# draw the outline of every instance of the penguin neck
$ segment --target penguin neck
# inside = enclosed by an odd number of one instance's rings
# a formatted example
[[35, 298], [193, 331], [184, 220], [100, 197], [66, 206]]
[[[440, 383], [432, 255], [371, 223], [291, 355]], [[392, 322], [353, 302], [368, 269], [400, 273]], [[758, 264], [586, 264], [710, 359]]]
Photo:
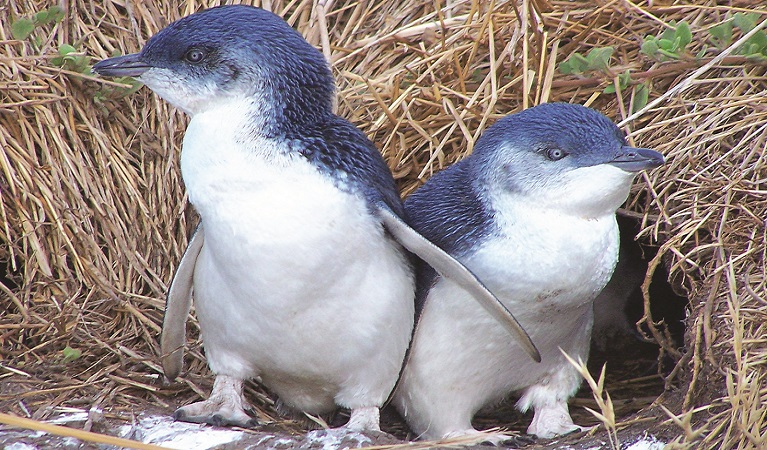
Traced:
[[254, 97], [257, 101], [257, 106], [251, 111], [249, 119], [256, 125], [254, 131], [265, 137], [274, 137], [301, 134], [302, 130], [315, 127], [332, 114], [332, 98], [326, 90], [318, 86], [315, 90], [310, 86], [295, 84], [291, 85], [289, 81], [274, 85], [275, 80], [264, 80], [264, 85]]
[[191, 115], [193, 119], [199, 116], [216, 117], [216, 122], [222, 133], [233, 136], [238, 136], [237, 140], [260, 139], [281, 139], [291, 136], [301, 136], [303, 130], [315, 128], [332, 114], [332, 98], [323, 99], [321, 93], [315, 92], [311, 95], [306, 95], [306, 89], [284, 85], [274, 84], [268, 80], [254, 86], [247, 94], [236, 94], [223, 95], [204, 110]]

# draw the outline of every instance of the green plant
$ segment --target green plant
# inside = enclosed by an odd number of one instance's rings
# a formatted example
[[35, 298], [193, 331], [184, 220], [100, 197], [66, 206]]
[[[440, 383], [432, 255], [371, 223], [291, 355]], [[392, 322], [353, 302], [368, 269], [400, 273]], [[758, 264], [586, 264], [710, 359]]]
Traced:
[[632, 114], [640, 110], [646, 106], [649, 100], [649, 87], [643, 83], [638, 83], [633, 89], [634, 101], [632, 105], [631, 112]]
[[[739, 29], [744, 34], [750, 32], [755, 27], [760, 16], [756, 13], [736, 13], [733, 17], [709, 29], [709, 42], [719, 49], [723, 50], [732, 44], [735, 29]], [[735, 50], [735, 54], [758, 59], [767, 57], [767, 34], [761, 30], [755, 33], [741, 46]]]
[[62, 351], [62, 363], [68, 363], [73, 361], [77, 359], [81, 356], [82, 352], [67, 345]]
[[[18, 18], [11, 23], [11, 35], [18, 40], [30, 40], [34, 48], [39, 49], [44, 41], [38, 37], [34, 36], [35, 29], [53, 23], [60, 23], [65, 16], [65, 10], [58, 5], [54, 5], [47, 9], [36, 13], [31, 17], [24, 17]], [[49, 60], [52, 65], [70, 71], [90, 76], [92, 67], [90, 64], [91, 58], [84, 53], [77, 50], [78, 42], [74, 45], [68, 44], [61, 44], [57, 50], [57, 54]], [[140, 82], [130, 77], [124, 77], [113, 80], [124, 86], [105, 85], [94, 94], [94, 100], [100, 102], [107, 98], [120, 97], [132, 94], [142, 86]]]
[[713, 45], [721, 50], [725, 49], [731, 44], [733, 35], [733, 20], [728, 20], [726, 21], [714, 26], [709, 29], [710, 38], [709, 39]]
[[608, 68], [610, 59], [614, 51], [614, 47], [597, 47], [591, 49], [585, 56], [577, 52], [559, 65], [559, 71], [564, 74], [579, 74], [593, 70], [604, 70]]
[[87, 74], [91, 73], [90, 58], [82, 53], [78, 53], [74, 46], [67, 44], [62, 44], [58, 49], [58, 56], [51, 59], [51, 63], [56, 66], [72, 71]]
[[[735, 53], [741, 55], [754, 58], [762, 58], [767, 57], [767, 35], [764, 31], [759, 30], [746, 41], [743, 45], [736, 49]], [[756, 13], [736, 13], [732, 20], [732, 24], [736, 27], [740, 29], [743, 34], [750, 32], [756, 25], [760, 15]]]
[[[577, 52], [572, 55], [566, 60], [559, 64], [559, 71], [563, 74], [581, 74], [591, 71], [601, 71], [612, 75], [608, 70], [610, 66], [610, 60], [614, 51], [614, 47], [597, 47], [591, 49], [585, 56]], [[629, 70], [617, 76], [617, 85], [614, 83], [607, 86], [603, 92], [607, 94], [616, 93], [619, 88], [622, 92], [631, 88], [634, 99], [632, 113], [640, 109], [646, 105], [649, 97], [649, 87], [643, 83], [632, 83], [631, 75]]]
[[37, 13], [31, 18], [19, 18], [12, 22], [11, 27], [11, 33], [13, 38], [19, 40], [24, 40], [30, 37], [36, 28], [40, 26], [52, 23], [58, 23], [62, 21], [65, 15], [65, 11], [58, 5], [54, 5], [47, 9]]
[[633, 104], [631, 109], [631, 113], [638, 111], [646, 105], [649, 99], [649, 87], [644, 83], [634, 83], [632, 86], [632, 82], [630, 70], [626, 70], [625, 72], [619, 75], [614, 83], [606, 87], [603, 92], [606, 94], [616, 93], [619, 88], [621, 92], [624, 92], [631, 88], [632, 94], [634, 99]]
[[684, 21], [677, 23], [671, 21], [671, 27], [664, 30], [662, 34], [658, 37], [650, 35], [646, 36], [641, 46], [641, 52], [660, 61], [680, 59], [686, 49], [687, 45], [692, 42], [692, 34], [689, 25]]
[[[116, 86], [111, 84], [105, 85], [100, 89], [94, 93], [94, 101], [97, 103], [101, 103], [109, 99], [125, 97], [134, 93], [143, 86], [143, 83], [131, 77], [121, 77], [113, 79], [113, 81], [124, 86]], [[88, 69], [90, 72], [90, 65]]]

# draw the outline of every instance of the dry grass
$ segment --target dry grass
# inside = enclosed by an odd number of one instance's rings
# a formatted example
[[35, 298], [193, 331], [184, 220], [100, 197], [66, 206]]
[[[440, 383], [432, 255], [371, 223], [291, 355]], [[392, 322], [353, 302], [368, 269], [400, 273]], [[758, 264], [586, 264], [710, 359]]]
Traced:
[[[642, 222], [641, 240], [661, 247], [650, 268], [666, 265], [675, 284], [688, 290], [691, 300], [686, 349], [673, 348], [660, 325], [651, 326], [651, 333], [680, 364], [674, 374], [682, 396], [667, 405], [678, 417], [689, 417], [689, 433], [680, 425], [678, 442], [724, 448], [759, 448], [767, 434], [765, 377], [767, 353], [767, 283], [765, 272], [767, 197], [767, 79], [764, 61], [750, 60], [710, 46], [699, 61], [693, 58], [707, 40], [708, 29], [738, 10], [757, 11], [760, 24], [767, 18], [767, 9], [747, 0], [720, 7], [713, 0], [672, 6], [667, 2], [522, 0], [518, 2], [356, 1], [262, 1], [303, 32], [332, 62], [339, 85], [339, 113], [351, 119], [379, 145], [406, 195], [434, 172], [467, 154], [481, 131], [500, 116], [549, 100], [590, 104], [619, 122], [628, 117], [634, 101], [630, 89], [607, 95], [601, 91], [626, 69], [651, 87], [650, 106], [624, 124], [635, 144], [663, 151], [670, 164], [639, 180], [627, 210]], [[59, 69], [50, 63], [60, 44], [69, 43], [96, 59], [136, 50], [167, 22], [218, 2], [151, 2], [70, 0], [65, 21], [35, 29], [38, 45], [12, 39], [9, 28], [12, 17], [28, 17], [54, 2], [12, 0], [0, 8], [0, 169], [0, 263], [7, 267], [7, 280], [0, 283], [1, 401], [16, 414], [44, 419], [51, 405], [74, 404], [128, 409], [139, 400], [166, 407], [173, 393], [190, 400], [208, 388], [204, 376], [189, 375], [173, 387], [160, 386], [157, 341], [166, 286], [196, 218], [186, 202], [178, 166], [178, 150], [186, 118], [145, 89], [124, 98], [114, 83]], [[660, 63], [637, 52], [643, 36], [659, 34], [673, 20], [687, 20], [694, 34], [690, 52], [680, 60]], [[572, 54], [607, 45], [615, 47], [610, 73], [596, 72], [582, 76], [562, 75], [555, 66]], [[188, 374], [205, 374], [207, 370], [192, 326]], [[250, 392], [262, 417], [275, 419], [268, 397], [259, 391]], [[83, 352], [78, 359], [66, 362], [61, 354], [66, 345]]]

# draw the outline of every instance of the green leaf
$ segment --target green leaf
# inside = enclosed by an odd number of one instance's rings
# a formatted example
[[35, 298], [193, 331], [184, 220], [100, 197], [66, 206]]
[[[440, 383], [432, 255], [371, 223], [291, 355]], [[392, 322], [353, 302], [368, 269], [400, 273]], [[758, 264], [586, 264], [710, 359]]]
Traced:
[[641, 83], [634, 87], [634, 101], [632, 109], [632, 114], [646, 106], [648, 102], [649, 98], [649, 89], [645, 83]]
[[711, 36], [714, 43], [719, 49], [723, 49], [727, 47], [732, 42], [733, 28], [733, 24], [731, 20], [727, 20], [729, 21], [724, 22], [709, 29], [709, 33]]
[[762, 31], [758, 31], [750, 38], [745, 42], [753, 48], [753, 51], [749, 52], [749, 54], [762, 53], [764, 52], [765, 48], [767, 48], [767, 35]]
[[136, 79], [131, 77], [121, 77], [114, 80], [120, 83], [129, 84], [131, 85], [131, 88], [126, 89], [123, 94], [128, 95], [132, 94], [139, 90], [143, 85], [143, 83]]
[[631, 82], [631, 75], [630, 70], [626, 70], [626, 71], [618, 76], [619, 84], [622, 90], [623, 89], [627, 88]]
[[676, 35], [676, 24], [675, 20], [670, 22], [671, 27], [667, 28], [665, 28], [663, 32], [660, 36], [659, 39], [663, 39], [667, 40], [672, 41], [675, 39]]
[[65, 59], [70, 58], [69, 69], [76, 72], [81, 73], [90, 73], [91, 69], [89, 63], [90, 58], [85, 55], [70, 56], [65, 56]]
[[65, 13], [64, 9], [57, 5], [53, 5], [48, 10], [48, 16], [49, 20], [59, 24], [65, 17]]
[[662, 49], [658, 51], [660, 55], [664, 56], [670, 59], [675, 59], [673, 60], [679, 59], [679, 54], [675, 52]]
[[600, 70], [605, 69], [609, 67], [609, 61], [614, 51], [614, 47], [605, 47], [603, 48], [595, 48], [591, 49], [586, 57], [587, 63], [587, 68], [590, 70]]
[[678, 47], [683, 50], [692, 40], [692, 34], [689, 25], [685, 21], [681, 21], [677, 27], [675, 33], [676, 38], [679, 40]]
[[[618, 86], [623, 92], [631, 83], [631, 75], [630, 70], [626, 70], [626, 71], [618, 75], [617, 79], [618, 81]], [[613, 83], [607, 86], [603, 91], [605, 94], [609, 94], [616, 93], [617, 89], [614, 80]]]
[[62, 351], [63, 358], [62, 362], [67, 363], [71, 362], [77, 359], [81, 356], [82, 352], [79, 350], [69, 347], [71, 346], [66, 346]]
[[49, 15], [48, 10], [45, 10], [38, 12], [33, 16], [33, 20], [36, 25], [43, 25], [48, 23], [49, 21]]
[[674, 41], [668, 39], [662, 38], [657, 41], [658, 45], [661, 51], [662, 50], [669, 51], [669, 52], [674, 51], [676, 46]]
[[62, 21], [65, 15], [65, 11], [58, 5], [55, 5], [47, 9], [39, 12], [34, 15], [34, 23], [38, 25], [44, 25], [48, 24], [52, 22], [58, 23]]
[[588, 60], [581, 54], [576, 52], [571, 58], [571, 63], [578, 72], [582, 72], [586, 70], [588, 66]]
[[63, 44], [59, 46], [58, 51], [59, 55], [64, 56], [68, 55], [70, 53], [76, 52], [76, 48], [71, 45], [67, 44]]
[[33, 21], [29, 19], [25, 18], [21, 18], [14, 21], [11, 25], [11, 33], [14, 39], [20, 40], [24, 40], [28, 38], [32, 33], [34, 31], [35, 25]]
[[587, 59], [581, 54], [576, 52], [567, 60], [560, 65], [560, 70], [566, 70], [562, 73], [571, 74], [578, 74], [582, 73], [587, 70], [589, 64]]
[[564, 61], [559, 64], [559, 72], [566, 75], [574, 73], [571, 65], [569, 61]]
[[736, 13], [733, 18], [733, 22], [736, 27], [740, 28], [743, 33], [747, 33], [753, 29], [756, 25], [756, 22], [760, 14], [754, 13]]
[[652, 39], [644, 41], [641, 46], [641, 52], [649, 56], [654, 57], [659, 50], [659, 46], [655, 39]]

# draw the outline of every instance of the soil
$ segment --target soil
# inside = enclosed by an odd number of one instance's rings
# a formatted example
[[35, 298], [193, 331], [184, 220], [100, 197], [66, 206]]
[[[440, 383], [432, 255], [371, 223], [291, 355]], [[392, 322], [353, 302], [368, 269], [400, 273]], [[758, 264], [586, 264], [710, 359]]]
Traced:
[[[380, 446], [407, 446], [413, 438], [401, 418], [389, 406], [382, 411], [382, 433], [344, 433], [335, 429], [326, 430], [309, 421], [298, 421], [277, 416], [259, 418], [261, 425], [256, 429], [234, 429], [173, 422], [171, 415], [176, 408], [194, 399], [197, 394], [178, 383], [161, 387], [155, 395], [135, 395], [133, 404], [110, 407], [107, 399], [101, 399], [102, 408], [90, 408], [88, 399], [72, 395], [71, 400], [61, 402], [60, 393], [46, 388], [45, 379], [30, 379], [17, 374], [8, 373], [0, 379], [0, 410], [66, 426], [181, 449], [239, 449], [262, 448], [289, 449], [297, 448], [328, 449]], [[664, 382], [657, 367], [657, 347], [635, 341], [618, 352], [592, 354], [589, 365], [592, 373], [598, 374], [604, 362], [608, 363], [606, 384], [621, 422], [618, 437], [622, 447], [636, 450], [660, 448], [673, 437], [673, 432], [663, 437], [657, 424], [662, 421], [662, 416], [647, 412], [637, 415], [639, 411], [649, 406], [664, 391]], [[474, 419], [477, 429], [501, 428], [524, 436], [515, 443], [529, 450], [546, 449], [610, 449], [609, 438], [601, 425], [591, 432], [577, 433], [553, 440], [532, 439], [523, 434], [533, 415], [517, 413], [511, 400], [482, 412]], [[117, 447], [91, 443], [35, 431], [1, 426], [0, 431], [0, 446], [3, 450], [68, 449], [109, 449]], [[584, 407], [599, 410], [589, 390], [585, 388], [569, 403], [574, 422], [585, 427], [600, 424]], [[252, 382], [245, 393], [262, 409], [269, 409], [270, 399]], [[349, 414], [341, 410], [333, 417], [325, 418], [331, 427], [343, 425]], [[198, 387], [209, 390], [211, 380], [200, 376]], [[50, 404], [67, 405], [45, 409], [41, 396], [50, 400]], [[651, 422], [654, 435], [648, 437], [647, 430]], [[30, 393], [36, 393], [36, 401], [29, 402]], [[481, 443], [467, 448], [489, 448]], [[38, 409], [30, 411], [26, 405], [35, 404]]]

